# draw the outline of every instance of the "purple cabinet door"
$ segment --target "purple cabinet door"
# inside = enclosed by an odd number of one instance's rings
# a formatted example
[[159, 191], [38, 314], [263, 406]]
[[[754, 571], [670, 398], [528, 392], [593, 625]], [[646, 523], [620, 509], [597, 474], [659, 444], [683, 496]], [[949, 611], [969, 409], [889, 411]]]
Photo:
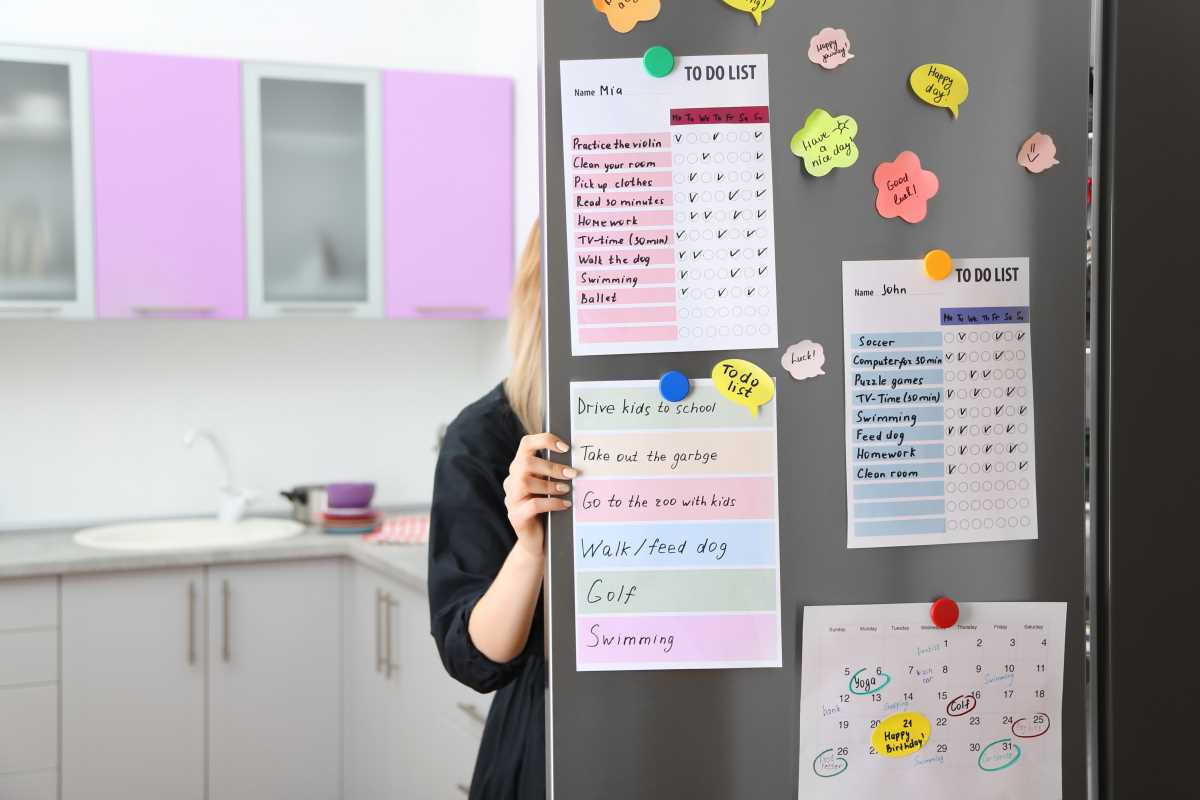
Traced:
[[505, 318], [513, 270], [513, 85], [510, 79], [387, 71], [383, 81], [385, 278], [387, 315], [393, 318], [459, 317], [466, 318]]
[[97, 315], [102, 318], [165, 316], [220, 318], [245, 317], [245, 270], [241, 79], [238, 61], [102, 52], [90, 53], [96, 250], [95, 255]]

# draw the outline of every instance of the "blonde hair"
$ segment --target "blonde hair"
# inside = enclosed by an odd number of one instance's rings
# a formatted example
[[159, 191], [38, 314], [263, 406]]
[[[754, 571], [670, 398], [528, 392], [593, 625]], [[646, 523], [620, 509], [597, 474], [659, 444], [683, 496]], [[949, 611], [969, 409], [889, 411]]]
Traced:
[[508, 327], [508, 342], [512, 360], [512, 368], [505, 382], [505, 391], [510, 404], [527, 433], [540, 433], [544, 426], [543, 366], [541, 238], [540, 221], [535, 221], [527, 239], [518, 264], [511, 294]]

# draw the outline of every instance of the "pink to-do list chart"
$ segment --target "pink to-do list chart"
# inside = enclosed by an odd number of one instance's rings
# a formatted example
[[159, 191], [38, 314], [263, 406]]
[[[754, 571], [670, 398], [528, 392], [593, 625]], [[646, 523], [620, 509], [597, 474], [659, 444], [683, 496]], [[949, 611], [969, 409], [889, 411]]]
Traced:
[[847, 469], [848, 547], [856, 548], [1031, 539], [1038, 538], [1029, 266], [1027, 258], [954, 259], [951, 274], [942, 281], [928, 278], [920, 261], [848, 261], [843, 264], [843, 300], [846, 342]]
[[695, 380], [691, 395], [675, 404], [662, 400], [657, 381], [572, 382], [572, 464], [580, 473], [573, 486], [573, 528], [577, 671], [781, 667], [775, 404], [766, 404], [757, 415], [719, 396], [711, 380]]
[[561, 61], [562, 110], [573, 355], [777, 348], [775, 257], [767, 55], [681, 57], [667, 77], [653, 78], [639, 59]]

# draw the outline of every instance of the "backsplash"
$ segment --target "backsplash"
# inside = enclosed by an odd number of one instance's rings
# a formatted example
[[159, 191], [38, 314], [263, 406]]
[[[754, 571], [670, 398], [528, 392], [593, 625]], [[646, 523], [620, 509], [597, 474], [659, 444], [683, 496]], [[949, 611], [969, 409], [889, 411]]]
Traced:
[[252, 510], [287, 511], [288, 505], [277, 492], [296, 483], [370, 479], [378, 483], [377, 505], [427, 503], [430, 494], [438, 430], [464, 406], [493, 387], [507, 371], [503, 321], [397, 321], [292, 320], [267, 323], [153, 320], [130, 323], [9, 322], [0, 331], [0, 530], [170, 515], [215, 513], [220, 472], [213, 454], [204, 448], [185, 448], [182, 439], [188, 427], [208, 428], [221, 437], [231, 457], [236, 483], [262, 493]]

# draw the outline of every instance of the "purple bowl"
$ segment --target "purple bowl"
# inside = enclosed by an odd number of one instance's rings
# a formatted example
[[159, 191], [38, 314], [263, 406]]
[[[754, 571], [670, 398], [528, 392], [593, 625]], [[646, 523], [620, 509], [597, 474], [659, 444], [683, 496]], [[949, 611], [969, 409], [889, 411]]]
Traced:
[[327, 505], [332, 508], [364, 508], [370, 506], [375, 490], [375, 484], [367, 482], [361, 483], [337, 483], [327, 484]]

